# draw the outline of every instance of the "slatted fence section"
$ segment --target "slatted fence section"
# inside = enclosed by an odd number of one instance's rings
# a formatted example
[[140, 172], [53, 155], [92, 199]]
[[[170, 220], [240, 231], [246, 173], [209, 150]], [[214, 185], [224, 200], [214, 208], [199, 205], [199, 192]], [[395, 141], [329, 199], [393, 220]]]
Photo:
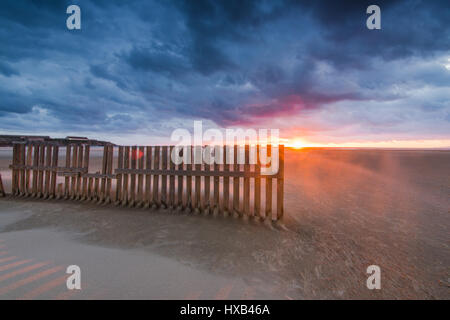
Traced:
[[[251, 154], [249, 145], [243, 146], [236, 145], [210, 148], [214, 155], [223, 159], [222, 163], [209, 163], [209, 156], [206, 147], [192, 146], [186, 147], [187, 153], [184, 157], [189, 163], [176, 164], [172, 161], [171, 154], [174, 146], [120, 146], [118, 151], [117, 168], [115, 172], [117, 181], [116, 196], [116, 205], [161, 208], [175, 208], [207, 213], [211, 212], [233, 214], [239, 216], [250, 216], [274, 220], [282, 219], [284, 213], [283, 200], [284, 172], [284, 145], [278, 146], [278, 157], [279, 168], [276, 173], [265, 175], [261, 173], [260, 146], [254, 146], [256, 151]], [[268, 145], [267, 150], [268, 156], [272, 156], [272, 146]], [[256, 163], [250, 161], [251, 156], [256, 158]], [[272, 206], [276, 201], [276, 207]]]
[[[12, 195], [17, 196], [27, 196], [47, 199], [58, 198], [96, 202], [103, 204], [112, 203], [123, 206], [147, 208], [166, 208], [216, 214], [221, 213], [238, 216], [249, 216], [277, 221], [283, 217], [284, 169], [284, 145], [277, 146], [278, 154], [278, 171], [268, 174], [263, 169], [267, 167], [261, 160], [260, 153], [262, 146], [187, 146], [179, 154], [188, 163], [174, 163], [171, 156], [174, 146], [103, 146], [100, 171], [89, 173], [90, 145], [80, 143], [63, 146], [53, 143], [36, 142], [27, 144], [17, 143], [13, 145], [12, 178]], [[59, 151], [65, 147], [64, 166], [59, 166]], [[270, 157], [274, 154], [272, 145], [266, 147], [266, 154]], [[116, 147], [117, 156], [113, 155]], [[0, 183], [0, 194], [3, 189]]]
[[[80, 199], [87, 198], [89, 153], [90, 145], [76, 144], [65, 146], [66, 153], [65, 154], [65, 166], [59, 166], [59, 158], [60, 148], [64, 146], [54, 143], [44, 142], [35, 142], [33, 143], [15, 143], [13, 146], [13, 160], [10, 166], [12, 170], [12, 195], [48, 199], [58, 198], [75, 199]], [[58, 183], [58, 176], [63, 177], [65, 183]]]

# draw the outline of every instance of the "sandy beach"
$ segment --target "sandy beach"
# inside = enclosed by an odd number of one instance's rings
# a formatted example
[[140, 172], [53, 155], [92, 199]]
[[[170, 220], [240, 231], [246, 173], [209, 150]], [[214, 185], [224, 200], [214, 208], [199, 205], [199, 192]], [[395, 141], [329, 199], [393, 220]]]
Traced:
[[[450, 151], [330, 150], [290, 150], [286, 150], [285, 194], [285, 218], [282, 225], [268, 225], [258, 221], [171, 212], [167, 210], [153, 210], [121, 208], [69, 201], [0, 198], [0, 239], [12, 254], [39, 260], [50, 260], [60, 265], [79, 264], [83, 271], [86, 290], [70, 298], [89, 299], [95, 297], [110, 299], [120, 298], [177, 299], [190, 298], [211, 299], [218, 298], [241, 299], [450, 299]], [[366, 267], [374, 264], [380, 266], [382, 275], [382, 290], [368, 290], [366, 286]], [[9, 151], [3, 148], [0, 152], [0, 170], [6, 190], [10, 191]], [[28, 287], [2, 294], [1, 287], [8, 284], [0, 281], [0, 298], [15, 298], [27, 293]], [[58, 295], [56, 288], [39, 297], [51, 299]], [[92, 160], [90, 171], [95, 171], [97, 160]]]

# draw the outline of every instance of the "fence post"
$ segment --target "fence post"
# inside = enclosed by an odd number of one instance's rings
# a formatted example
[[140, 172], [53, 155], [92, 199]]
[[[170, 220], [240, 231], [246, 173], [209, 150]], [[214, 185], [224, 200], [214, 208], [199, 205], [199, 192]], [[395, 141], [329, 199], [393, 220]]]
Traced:
[[196, 145], [198, 146], [194, 146], [194, 169], [196, 174], [195, 176], [195, 180], [194, 185], [195, 183], [194, 198], [193, 205], [195, 212], [199, 212], [201, 208], [201, 176], [199, 175], [201, 171], [202, 153], [202, 146], [200, 145]]
[[[85, 146], [85, 151], [83, 165], [84, 170], [85, 168], [85, 173], [89, 172], [88, 171], [89, 166], [90, 150], [90, 146], [88, 145]], [[88, 198], [88, 182], [89, 178], [86, 176], [83, 177], [82, 188], [82, 195], [81, 199], [83, 200], [87, 200]]]
[[[75, 199], [80, 199], [81, 197], [81, 191], [82, 177], [82, 173], [80, 172], [78, 172], [76, 176], [76, 184]], [[83, 145], [79, 145], [78, 150], [78, 169], [82, 169], [84, 165], [83, 162], [83, 152], [84, 150]]]
[[[233, 177], [233, 209], [236, 215], [241, 215], [240, 208], [239, 208], [240, 203], [239, 196], [240, 190], [239, 192], [240, 187], [239, 185], [240, 183], [239, 178], [240, 177], [237, 176]], [[240, 171], [238, 161], [238, 145], [234, 144], [234, 167], [233, 172], [237, 172]]]
[[[156, 172], [153, 177], [153, 208], [157, 208], [159, 205], [159, 199], [158, 195], [159, 191], [159, 176]], [[159, 146], [155, 146], [154, 151], [154, 159], [153, 163], [154, 165], [154, 169], [157, 170], [159, 169], [160, 147]]]
[[250, 180], [249, 176], [248, 176], [250, 172], [249, 155], [249, 145], [245, 143], [245, 152], [244, 173], [244, 214], [248, 216], [250, 215]]
[[[161, 191], [160, 206], [163, 208], [167, 208], [167, 174], [165, 173], [161, 175]], [[161, 151], [161, 169], [163, 170], [167, 170], [167, 146], [162, 146]]]
[[[65, 164], [66, 168], [68, 168], [70, 167], [71, 157], [71, 152], [72, 146], [68, 144], [66, 147]], [[69, 197], [70, 191], [70, 176], [66, 175], [68, 176], [65, 176], [65, 182], [64, 197], [67, 199]]]
[[230, 170], [231, 165], [229, 163], [231, 162], [229, 156], [230, 150], [229, 146], [225, 145], [223, 147], [223, 169], [225, 174], [223, 180], [223, 206], [224, 214], [228, 214], [229, 212], [229, 186], [229, 176], [227, 176]]
[[[138, 176], [137, 199], [138, 203], [136, 204], [140, 207], [143, 205], [144, 201], [143, 195], [143, 191], [144, 175], [141, 173], [139, 173]], [[143, 170], [144, 168], [144, 155], [145, 157], [144, 151], [144, 147], [140, 146], [138, 150], [138, 156], [137, 154], [138, 160], [138, 169]]]
[[6, 195], [4, 189], [1, 176], [1, 172], [0, 175], [0, 196], [3, 197]]
[[215, 176], [214, 174], [213, 181], [213, 198], [214, 214], [218, 214], [220, 211], [220, 193], [219, 195], [220, 180], [219, 173], [220, 169], [218, 161], [219, 162], [220, 161], [219, 156], [221, 154], [221, 150], [220, 146], [214, 146], [214, 165], [213, 165]]
[[100, 203], [104, 201], [106, 198], [106, 179], [104, 175], [106, 174], [107, 170], [108, 150], [108, 146], [106, 145], [103, 146], [103, 151], [102, 166], [101, 173], [102, 177], [100, 178], [101, 180], [100, 191], [99, 198], [98, 202]]
[[33, 197], [37, 196], [37, 190], [38, 176], [38, 172], [37, 168], [38, 164], [40, 144], [35, 144], [34, 147], [33, 169], [32, 188], [32, 195]]
[[[31, 193], [30, 185], [31, 173], [30, 169], [27, 169], [26, 172], [26, 176], [25, 191], [27, 196], [29, 196]], [[28, 144], [27, 151], [27, 157], [26, 164], [27, 166], [31, 166], [32, 164], [32, 156], [33, 146], [32, 144]]]
[[[73, 199], [75, 198], [76, 190], [76, 184], [77, 178], [72, 171], [71, 175], [71, 184], [70, 189], [71, 187], [69, 199], [70, 198]], [[72, 162], [72, 168], [76, 168], [77, 166], [78, 154], [78, 150], [77, 145], [73, 145]]]
[[50, 194], [50, 198], [52, 198], [56, 197], [56, 186], [57, 172], [56, 172], [58, 164], [59, 148], [59, 146], [55, 145], [53, 148], [52, 164], [51, 165], [52, 169], [51, 170], [51, 175]]
[[107, 160], [106, 175], [107, 173], [108, 177], [106, 180], [106, 195], [105, 202], [107, 203], [111, 203], [111, 179], [113, 163], [113, 157], [114, 147], [111, 145], [109, 145], [107, 151]]
[[15, 144], [13, 144], [13, 153], [12, 164], [11, 187], [11, 191], [12, 195], [15, 195], [15, 191], [16, 175], [16, 170], [15, 166], [17, 163], [16, 159], [17, 155], [17, 145]]
[[49, 167], [51, 166], [52, 146], [48, 144], [45, 156], [45, 167], [46, 167], [44, 171], [44, 190], [43, 195], [44, 199], [47, 199], [49, 197], [50, 181], [50, 172]]
[[[266, 175], [266, 209], [265, 207], [266, 215], [266, 219], [272, 219], [272, 179], [270, 175]], [[270, 156], [271, 158], [271, 149], [272, 145], [268, 144], [266, 154], [267, 154], [267, 158], [268, 160]]]
[[[172, 211], [175, 206], [175, 175], [171, 174], [169, 180], [170, 178], [169, 185], [169, 204]], [[173, 172], [175, 169], [175, 165], [173, 161], [171, 156], [174, 149], [174, 146], [170, 146], [169, 151], [169, 169]]]
[[[115, 205], [119, 205], [122, 200], [122, 180], [123, 174], [121, 173], [119, 173], [115, 176], [117, 177], [116, 182], [116, 198]], [[123, 167], [123, 152], [124, 148], [123, 146], [119, 146], [118, 155], [118, 169], [122, 169]]]
[[260, 214], [261, 202], [261, 180], [260, 173], [261, 175], [260, 158], [260, 146], [261, 145], [257, 144], [256, 149], [256, 159], [255, 170], [255, 174], [254, 201], [254, 214], [256, 217], [260, 217], [261, 213]]
[[[188, 174], [186, 178], [186, 207], [190, 209], [192, 209], [192, 175]], [[188, 172], [191, 173], [193, 165], [192, 164], [192, 146], [187, 146], [186, 148], [188, 155], [188, 164], [186, 164], [186, 168]]]
[[[183, 207], [183, 183], [184, 177], [181, 175], [178, 176], [177, 197], [177, 205], [179, 210], [181, 210]], [[181, 170], [184, 169], [183, 166], [183, 162], [181, 162], [181, 163], [177, 165], [177, 170]], [[179, 153], [179, 150], [178, 151]]]
[[[212, 178], [208, 175], [205, 175], [204, 180], [204, 189], [203, 210], [208, 214], [211, 208], [210, 194], [211, 186], [210, 182]], [[204, 165], [205, 171], [206, 174], [209, 174], [211, 167], [210, 162], [211, 164], [211, 146], [206, 146], [205, 149], [206, 152], [205, 159], [206, 160]]]
[[[130, 200], [129, 207], [135, 206], [136, 202], [136, 174], [131, 172], [130, 177]], [[131, 149], [131, 169], [136, 169], [137, 157], [137, 146], [132, 146]]]
[[40, 147], [39, 162], [39, 167], [38, 184], [37, 197], [40, 198], [42, 197], [44, 188], [44, 172], [43, 168], [45, 165], [45, 145], [43, 144], [42, 143]]
[[[123, 174], [123, 188], [122, 193], [123, 191], [122, 198], [122, 205], [124, 206], [128, 204], [128, 174]], [[130, 147], [128, 146], [125, 147], [124, 160], [124, 169], [129, 169], [129, 165]]]
[[20, 145], [21, 152], [20, 155], [20, 165], [24, 166], [20, 169], [19, 181], [20, 179], [20, 194], [21, 196], [25, 196], [26, 195], [25, 182], [25, 167], [24, 167], [26, 163], [26, 146], [27, 145], [24, 144]]
[[[150, 207], [152, 194], [151, 189], [151, 176], [150, 174], [146, 174], [145, 179], [145, 207], [148, 208]], [[146, 148], [146, 168], [147, 170], [151, 170], [152, 158], [152, 147], [148, 146]]]
[[13, 151], [13, 164], [14, 166], [12, 174], [12, 194], [15, 195], [19, 195], [19, 170], [16, 166], [20, 164], [20, 145], [18, 144], [14, 144]]
[[277, 180], [277, 220], [279, 220], [283, 218], [284, 212], [284, 203], [283, 205], [284, 199], [284, 145], [279, 145], [279, 168]]

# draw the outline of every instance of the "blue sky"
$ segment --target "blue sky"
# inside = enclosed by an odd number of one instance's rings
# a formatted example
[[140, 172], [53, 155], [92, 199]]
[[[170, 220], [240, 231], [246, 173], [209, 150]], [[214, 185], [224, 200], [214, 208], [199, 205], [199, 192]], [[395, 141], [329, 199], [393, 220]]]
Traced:
[[[175, 128], [192, 128], [194, 120], [203, 120], [206, 127], [223, 127], [279, 128], [283, 138], [321, 144], [376, 143], [386, 141], [437, 141], [450, 147], [450, 3], [446, 1], [229, 1], [112, 1], [8, 1], [0, 3], [0, 132], [6, 134], [84, 135], [116, 142], [145, 144], [166, 142]], [[82, 30], [66, 29], [66, 9], [72, 3], [81, 7]], [[368, 30], [365, 25], [367, 17], [366, 9], [372, 3], [381, 7], [381, 30]]]

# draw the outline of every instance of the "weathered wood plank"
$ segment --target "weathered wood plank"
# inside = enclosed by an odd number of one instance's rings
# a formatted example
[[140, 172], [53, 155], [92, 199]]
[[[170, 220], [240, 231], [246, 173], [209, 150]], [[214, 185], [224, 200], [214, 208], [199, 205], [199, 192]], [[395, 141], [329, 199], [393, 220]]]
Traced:
[[261, 171], [260, 160], [260, 145], [256, 145], [256, 157], [255, 172], [256, 176], [255, 177], [254, 198], [254, 215], [258, 217], [262, 216], [261, 215], [261, 180], [260, 175]]
[[278, 149], [279, 157], [279, 169], [278, 171], [279, 175], [277, 179], [277, 220], [281, 220], [283, 218], [284, 212], [284, 145], [279, 145]]
[[[143, 186], [144, 181], [144, 177], [142, 173], [141, 172], [138, 176], [137, 196], [137, 200], [140, 207], [142, 205], [144, 200], [143, 194], [143, 190], [144, 184]], [[145, 169], [144, 166], [145, 155], [144, 152], [145, 150], [143, 146], [140, 146], [138, 150], [138, 168], [142, 170]]]
[[[71, 184], [70, 189], [71, 187], [70, 194], [70, 198], [73, 199], [75, 198], [76, 192], [76, 184], [78, 176], [79, 175], [72, 175], [71, 180]], [[78, 149], [77, 145], [73, 145], [72, 154], [72, 161], [71, 166], [75, 168], [76, 167], [78, 167], [78, 163], [77, 165], [78, 159]]]
[[[186, 207], [190, 208], [191, 210], [192, 206], [192, 176], [187, 176], [186, 181]], [[186, 165], [186, 170], [188, 171], [192, 171], [193, 166], [192, 161], [193, 163], [192, 150], [192, 146], [189, 146], [186, 148], [188, 153], [187, 158], [188, 158], [188, 162]]]
[[[33, 169], [32, 188], [32, 194], [33, 196], [37, 196], [38, 184], [38, 171], [37, 169]], [[40, 147], [39, 145], [35, 145], [34, 152], [33, 166], [37, 167], [39, 163], [39, 156], [40, 150], [39, 152]]]
[[[183, 206], [183, 185], [184, 179], [182, 175], [178, 175], [177, 188], [177, 204], [180, 210]], [[183, 170], [183, 162], [182, 162], [176, 166], [176, 170]]]
[[[103, 148], [103, 153], [102, 164], [101, 173], [106, 175], [107, 171], [108, 151], [108, 147], [106, 144]], [[100, 187], [99, 202], [103, 202], [106, 198], [106, 177], [102, 178], [101, 177], [100, 183], [101, 183]]]
[[[247, 175], [247, 177], [244, 177], [244, 192], [243, 196], [244, 208], [244, 214], [249, 216], [250, 214], [250, 179]], [[245, 155], [244, 172], [249, 174], [250, 170], [249, 149], [249, 145], [247, 143], [245, 146]]]
[[214, 172], [219, 175], [217, 175], [213, 176], [213, 199], [214, 213], [219, 213], [220, 207], [220, 189], [219, 191], [220, 185], [220, 176], [221, 174], [219, 164], [221, 152], [221, 147], [219, 146], [215, 146], [214, 149], [214, 155], [215, 159], [213, 167]]
[[211, 189], [211, 185], [210, 183], [211, 179], [209, 175], [209, 171], [211, 171], [211, 159], [212, 159], [211, 155], [212, 147], [207, 145], [205, 154], [204, 175], [204, 183], [205, 187], [204, 196], [204, 206], [203, 204], [204, 209], [209, 211], [211, 208], [211, 192], [210, 194]]
[[[84, 157], [84, 149], [83, 145], [79, 145], [78, 150], [78, 167], [79, 169], [83, 169], [84, 165], [83, 163]], [[78, 199], [81, 197], [81, 191], [82, 179], [81, 175], [78, 175], [76, 181], [76, 187], [75, 198]]]
[[[12, 174], [12, 194], [15, 195], [19, 195], [18, 182], [19, 169], [17, 169], [14, 167]], [[13, 165], [17, 165], [19, 164], [20, 152], [20, 147], [18, 144], [14, 144], [13, 147]]]
[[[239, 177], [234, 177], [233, 180], [233, 208], [234, 212], [240, 215], [241, 214], [240, 207], [239, 195], [240, 191], [239, 181]], [[235, 173], [239, 171], [238, 156], [238, 146], [234, 144], [234, 165], [233, 169]]]
[[4, 197], [6, 195], [3, 184], [1, 174], [0, 175], [0, 196]]
[[[151, 179], [151, 174], [145, 174], [145, 207], [149, 207], [152, 201]], [[145, 168], [148, 170], [151, 169], [152, 161], [151, 162], [152, 156], [152, 147], [148, 146], [146, 148], [146, 164]]]
[[[175, 205], [175, 175], [170, 175], [169, 180], [169, 205], [171, 209], [173, 209]], [[174, 146], [170, 146], [169, 151], [169, 170], [173, 172], [175, 169], [175, 164], [172, 160], [172, 156], [171, 156], [174, 149]]]
[[[133, 173], [130, 176], [130, 201], [129, 206], [134, 206], [136, 203], [136, 175], [137, 174]], [[132, 146], [131, 153], [131, 167], [132, 169], [136, 169], [137, 159], [137, 146]]]
[[[19, 193], [19, 169], [14, 169], [12, 173], [12, 194], [14, 195], [18, 195]], [[13, 147], [13, 165], [19, 165], [20, 163], [20, 145], [16, 144]]]
[[[49, 196], [50, 182], [50, 171], [48, 170], [44, 170], [44, 189], [43, 194], [45, 199], [46, 198]], [[45, 160], [45, 165], [46, 167], [50, 167], [52, 163], [52, 146], [50, 145], [48, 145], [46, 149]]]
[[[21, 168], [19, 177], [20, 181], [20, 194], [22, 195], [26, 195], [25, 172], [26, 174], [25, 169], [22, 169]], [[20, 150], [21, 148], [20, 155], [20, 164], [25, 165], [26, 163], [26, 145], [21, 145]]]
[[[82, 177], [91, 178], [98, 178], [103, 179], [101, 178], [110, 179], [117, 179], [118, 174], [110, 174], [92, 173], [84, 173], [79, 175]], [[69, 173], [68, 175], [70, 175]]]
[[230, 155], [230, 147], [226, 145], [224, 145], [223, 150], [223, 166], [224, 170], [223, 175], [224, 175], [223, 182], [223, 209], [226, 214], [230, 211], [230, 203], [229, 192], [230, 190], [229, 177], [225, 175], [229, 172], [231, 167], [230, 162], [231, 162]]
[[[122, 205], [127, 205], [128, 203], [129, 196], [128, 195], [128, 175], [126, 172], [123, 176], [123, 188], [122, 193], [123, 191], [122, 198]], [[129, 168], [130, 154], [130, 147], [128, 146], [125, 147], [124, 157], [124, 161], [123, 163], [124, 169], [128, 169]]]
[[20, 164], [20, 145], [15, 143], [14, 147], [15, 147], [13, 151], [13, 163], [17, 165], [14, 170], [12, 179], [13, 177], [12, 185], [13, 195], [17, 195], [16, 196], [20, 195], [19, 178], [20, 180], [20, 168], [18, 167]]
[[[272, 219], [272, 179], [268, 174], [266, 177], [265, 175], [266, 181], [266, 206], [265, 204], [266, 219]], [[272, 146], [268, 143], [266, 153], [268, 158], [272, 157], [271, 156], [271, 152]]]
[[[170, 176], [171, 175], [196, 177], [194, 176], [225, 177], [241, 177], [239, 178], [247, 177], [252, 178], [256, 177], [256, 173], [251, 171], [247, 172], [241, 171], [232, 171], [228, 172], [220, 171], [217, 172], [213, 171], [203, 171], [189, 170], [185, 169], [181, 170], [175, 169], [176, 170], [165, 169], [167, 170], [159, 169], [157, 170], [153, 169], [149, 170], [145, 169], [142, 170], [138, 169], [118, 169], [118, 168], [113, 171], [117, 174], [132, 174], [153, 174]], [[273, 175], [269, 175], [273, 178], [277, 178], [277, 174]], [[82, 173], [83, 172], [74, 172], [73, 174]]]
[[[52, 198], [56, 197], [56, 187], [57, 173], [56, 171], [52, 171], [51, 174], [50, 189], [49, 193], [51, 198]], [[53, 148], [52, 161], [51, 166], [55, 168], [58, 166], [59, 148], [59, 146], [53, 146]]]
[[17, 164], [18, 150], [18, 145], [14, 144], [13, 147], [13, 156], [11, 170], [12, 168], [12, 179], [11, 181], [12, 195], [15, 195], [16, 193], [16, 174], [17, 170], [15, 167], [18, 163]]
[[[193, 208], [198, 212], [201, 208], [201, 177], [200, 175], [196, 175], [194, 180], [194, 184], [195, 188], [194, 191], [193, 204]], [[200, 173], [201, 173], [201, 169], [202, 155], [201, 156], [202, 150], [202, 146], [195, 146], [193, 147], [194, 157], [194, 168], [195, 172]]]
[[[31, 177], [31, 171], [32, 170], [28, 169], [26, 171], [26, 184], [25, 188], [26, 190], [26, 194], [29, 195], [33, 192], [32, 191], [30, 187]], [[31, 166], [32, 164], [32, 159], [33, 153], [32, 155], [33, 149], [33, 145], [31, 144], [29, 144], [27, 148], [27, 159], [26, 164], [27, 166]]]
[[[39, 170], [38, 181], [38, 190], [37, 195], [39, 198], [42, 197], [44, 190], [44, 170]], [[40, 146], [39, 163], [42, 166], [46, 165], [45, 164], [45, 145], [42, 145]]]
[[[84, 154], [83, 169], [87, 171], [88, 173], [90, 154], [90, 146], [86, 144]], [[82, 199], [84, 200], [88, 199], [88, 180], [89, 178], [83, 175], [82, 182], [83, 186], [82, 187]]]
[[[159, 201], [159, 175], [154, 173], [153, 178], [153, 206], [155, 207], [159, 206], [160, 202]], [[153, 160], [154, 169], [159, 169], [160, 163], [160, 148], [159, 146], [155, 146], [154, 151], [154, 162]]]
[[[116, 174], [117, 178], [116, 183], [116, 205], [119, 205], [123, 198], [122, 197], [122, 182], [123, 174]], [[118, 153], [118, 169], [122, 169], [123, 167], [124, 148], [123, 146], [119, 146]]]
[[[160, 203], [163, 208], [167, 208], [167, 175], [162, 175], [161, 178], [161, 194]], [[167, 146], [163, 146], [161, 149], [161, 167], [163, 170], [167, 170]]]
[[[8, 166], [12, 169], [22, 170], [20, 169], [29, 170], [40, 170], [61, 173], [73, 174], [73, 175], [85, 173], [87, 172], [87, 169], [83, 167], [84, 168], [58, 167], [48, 166], [44, 164], [45, 165], [36, 165], [16, 164], [17, 165], [12, 165]], [[134, 170], [128, 169], [131, 171], [135, 171], [135, 173], [140, 173], [138, 169]]]
[[106, 193], [105, 202], [107, 203], [111, 203], [111, 188], [112, 182], [111, 180], [113, 168], [113, 157], [114, 149], [113, 145], [108, 145], [107, 148], [107, 157], [106, 178]]

